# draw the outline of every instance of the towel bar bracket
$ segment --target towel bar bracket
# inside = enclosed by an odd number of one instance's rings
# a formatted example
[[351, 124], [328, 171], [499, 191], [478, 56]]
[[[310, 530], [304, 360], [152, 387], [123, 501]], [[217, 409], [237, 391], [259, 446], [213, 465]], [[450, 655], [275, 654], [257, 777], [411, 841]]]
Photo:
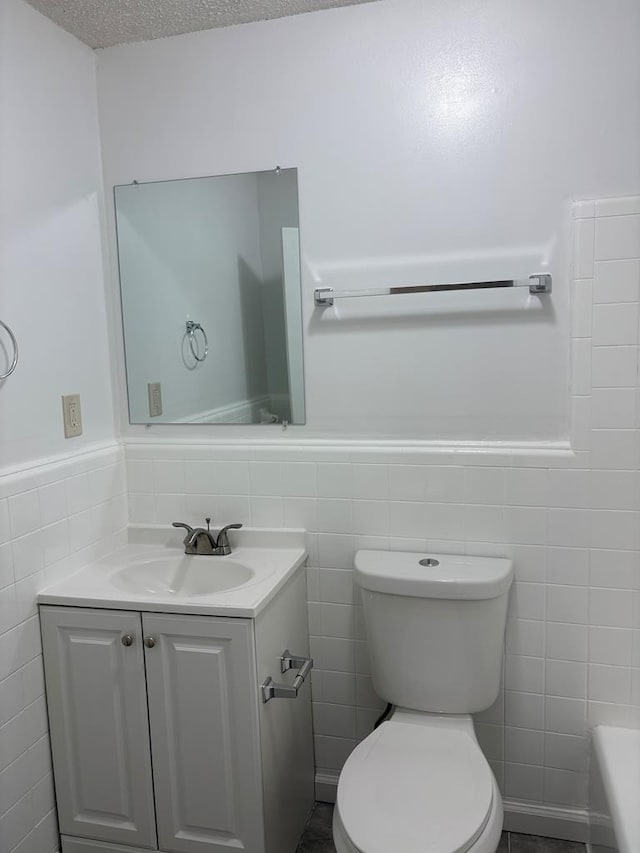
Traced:
[[549, 274], [535, 274], [530, 276], [529, 277], [529, 290], [531, 294], [552, 293], [552, 276]]

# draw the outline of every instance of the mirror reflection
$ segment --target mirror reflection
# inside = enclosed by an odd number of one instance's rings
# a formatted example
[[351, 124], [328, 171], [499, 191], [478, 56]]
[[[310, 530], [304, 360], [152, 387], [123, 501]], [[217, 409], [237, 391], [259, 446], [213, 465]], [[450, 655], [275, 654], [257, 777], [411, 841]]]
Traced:
[[114, 188], [130, 423], [214, 423], [237, 424], [304, 423], [304, 402], [298, 214], [297, 169], [278, 169], [271, 171], [120, 186]]

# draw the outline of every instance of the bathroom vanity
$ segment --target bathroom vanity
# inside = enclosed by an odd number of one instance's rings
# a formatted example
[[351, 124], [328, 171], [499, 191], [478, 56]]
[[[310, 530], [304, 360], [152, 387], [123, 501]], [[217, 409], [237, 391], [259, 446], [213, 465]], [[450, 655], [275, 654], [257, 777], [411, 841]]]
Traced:
[[[234, 553], [228, 557], [185, 557], [180, 548], [180, 537], [163, 529], [131, 528], [129, 545], [40, 594], [39, 598], [56, 795], [63, 853], [142, 853], [149, 850], [183, 853], [217, 853], [236, 849], [252, 853], [293, 853], [313, 803], [313, 757], [309, 683], [294, 680], [308, 650], [303, 532], [299, 531], [244, 531], [234, 537]], [[269, 679], [285, 688], [285, 698], [267, 699]]]

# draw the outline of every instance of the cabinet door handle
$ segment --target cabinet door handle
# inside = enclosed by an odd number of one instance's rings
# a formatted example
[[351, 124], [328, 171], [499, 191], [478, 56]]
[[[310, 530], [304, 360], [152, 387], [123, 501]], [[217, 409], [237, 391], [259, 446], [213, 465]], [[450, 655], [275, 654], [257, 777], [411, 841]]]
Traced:
[[263, 703], [265, 703], [274, 698], [282, 698], [293, 699], [297, 698], [300, 689], [313, 666], [313, 659], [293, 655], [286, 649], [280, 657], [281, 672], [283, 673], [293, 668], [298, 667], [298, 671], [292, 684], [288, 685], [274, 682], [270, 675], [261, 686]]
[[129, 634], [124, 634], [121, 638], [121, 642], [125, 647], [129, 647], [133, 645], [134, 641], [134, 639], [133, 635]]
[[148, 648], [150, 649], [154, 647], [156, 643], [156, 638], [152, 636], [148, 636], [144, 638], [144, 645]]

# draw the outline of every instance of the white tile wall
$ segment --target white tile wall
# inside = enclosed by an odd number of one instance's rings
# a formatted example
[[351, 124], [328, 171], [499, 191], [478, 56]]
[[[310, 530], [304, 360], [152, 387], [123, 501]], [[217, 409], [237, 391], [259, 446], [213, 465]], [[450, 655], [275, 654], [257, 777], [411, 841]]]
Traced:
[[640, 414], [638, 403], [640, 268], [640, 198], [578, 203], [575, 208], [573, 307], [571, 452], [450, 448], [439, 450], [281, 446], [159, 445], [131, 443], [127, 448], [131, 520], [168, 523], [183, 513], [188, 519], [210, 513], [219, 523], [240, 520], [247, 524], [303, 526], [308, 529], [308, 591], [312, 651], [316, 662], [313, 678], [317, 770], [336, 773], [359, 739], [366, 736], [384, 703], [372, 691], [361, 607], [353, 588], [351, 566], [356, 548], [456, 552], [512, 556], [517, 570], [508, 619], [504, 689], [494, 707], [477, 716], [477, 733], [507, 798], [569, 808], [586, 807], [589, 727], [600, 721], [640, 725], [638, 701], [640, 690], [640, 465]]
[[84, 453], [64, 462], [39, 466], [21, 474], [0, 477], [0, 850], [4, 853], [51, 853], [58, 850], [57, 822], [55, 817], [39, 626], [35, 596], [39, 589], [114, 548], [123, 540], [127, 522], [127, 506], [124, 454], [120, 448], [113, 447], [99, 452]]

